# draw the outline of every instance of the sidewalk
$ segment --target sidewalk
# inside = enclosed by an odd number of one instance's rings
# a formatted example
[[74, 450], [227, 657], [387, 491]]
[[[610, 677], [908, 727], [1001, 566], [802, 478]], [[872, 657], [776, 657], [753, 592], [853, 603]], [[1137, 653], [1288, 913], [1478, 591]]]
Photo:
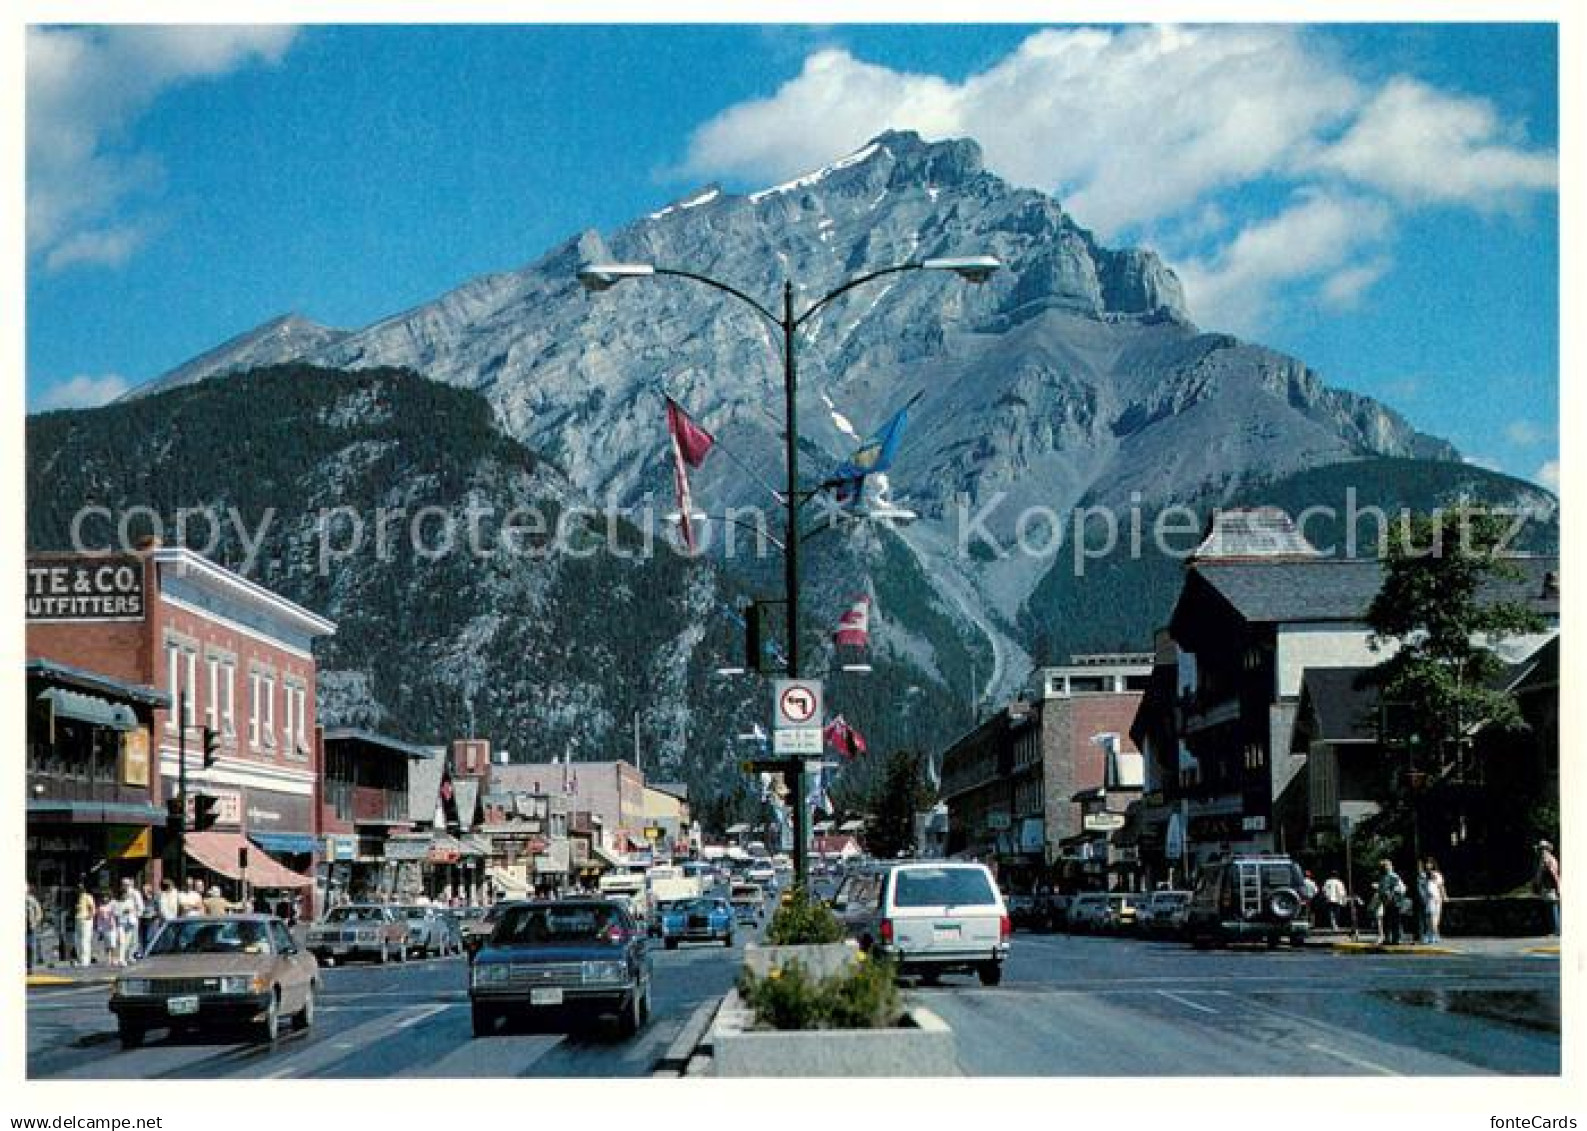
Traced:
[[26, 975], [26, 984], [29, 989], [47, 987], [78, 985], [109, 984], [126, 968], [97, 964], [88, 967], [60, 964], [36, 966], [33, 972]]

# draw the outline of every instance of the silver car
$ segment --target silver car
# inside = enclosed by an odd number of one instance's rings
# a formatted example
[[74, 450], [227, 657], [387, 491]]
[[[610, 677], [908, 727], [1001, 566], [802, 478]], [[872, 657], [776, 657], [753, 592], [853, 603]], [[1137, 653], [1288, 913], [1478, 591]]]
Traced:
[[999, 984], [1010, 947], [1011, 924], [1005, 903], [989, 870], [981, 864], [944, 862], [917, 862], [897, 864], [849, 875], [834, 898], [833, 907], [848, 932], [861, 946], [896, 962], [901, 972], [916, 974], [930, 984], [945, 972], [974, 972], [987, 987]]
[[408, 952], [421, 957], [431, 955], [447, 956], [462, 951], [461, 939], [455, 922], [442, 908], [420, 905], [399, 905], [392, 908], [397, 917], [406, 923], [408, 930], [406, 944]]
[[1107, 893], [1088, 892], [1075, 895], [1069, 904], [1067, 918], [1067, 928], [1072, 933], [1090, 933], [1102, 930], [1109, 908], [1109, 898]]

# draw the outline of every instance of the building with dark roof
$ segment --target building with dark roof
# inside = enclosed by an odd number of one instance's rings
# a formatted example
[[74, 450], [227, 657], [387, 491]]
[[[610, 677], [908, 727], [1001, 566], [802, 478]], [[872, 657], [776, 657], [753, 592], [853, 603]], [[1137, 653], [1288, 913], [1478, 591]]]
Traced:
[[[1259, 512], [1220, 512], [1202, 546], [1187, 564], [1184, 584], [1158, 643], [1154, 671], [1130, 732], [1155, 767], [1150, 777], [1161, 784], [1149, 803], [1141, 843], [1155, 851], [1155, 879], [1174, 871], [1177, 881], [1210, 856], [1236, 851], [1295, 851], [1304, 846], [1313, 827], [1308, 769], [1309, 743], [1296, 742], [1296, 726], [1305, 693], [1314, 731], [1334, 751], [1363, 737], [1364, 693], [1353, 684], [1356, 673], [1381, 663], [1389, 652], [1375, 648], [1366, 614], [1384, 579], [1380, 561], [1317, 556], [1282, 513], [1266, 507]], [[1557, 557], [1513, 558], [1521, 577], [1491, 583], [1485, 596], [1528, 604], [1551, 625], [1547, 633], [1505, 641], [1506, 650], [1520, 656], [1537, 651], [1557, 632], [1559, 601]]]

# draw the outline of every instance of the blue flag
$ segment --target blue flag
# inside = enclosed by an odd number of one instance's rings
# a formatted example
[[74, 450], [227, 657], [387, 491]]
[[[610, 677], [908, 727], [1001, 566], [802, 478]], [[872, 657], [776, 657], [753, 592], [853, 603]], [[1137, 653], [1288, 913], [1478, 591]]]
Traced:
[[907, 421], [908, 409], [920, 398], [918, 394], [861, 444], [855, 452], [835, 470], [832, 477], [822, 486], [833, 488], [838, 502], [849, 502], [858, 498], [868, 475], [888, 471], [894, 459]]

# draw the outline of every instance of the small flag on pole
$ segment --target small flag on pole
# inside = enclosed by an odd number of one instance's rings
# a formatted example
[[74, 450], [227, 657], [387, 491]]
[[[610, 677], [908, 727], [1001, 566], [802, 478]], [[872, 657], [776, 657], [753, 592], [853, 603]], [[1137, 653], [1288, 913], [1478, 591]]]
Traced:
[[870, 597], [862, 596], [853, 601], [850, 607], [840, 617], [838, 626], [833, 635], [836, 645], [840, 647], [864, 648], [868, 647], [869, 635], [869, 617]]
[[852, 758], [867, 753], [867, 747], [863, 736], [847, 722], [842, 715], [833, 718], [823, 730], [823, 737], [826, 743], [847, 757]]
[[693, 420], [675, 400], [666, 396], [667, 425], [673, 454], [675, 488], [680, 509], [680, 527], [685, 545], [692, 554], [696, 548], [693, 527], [693, 506], [687, 474], [687, 468], [699, 468], [715, 443], [713, 436]]
[[923, 395], [918, 393], [911, 400], [857, 448], [854, 453], [833, 472], [832, 478], [822, 484], [823, 488], [832, 489], [836, 502], [847, 503], [859, 500], [866, 476], [887, 471], [895, 458], [907, 420], [908, 409]]

